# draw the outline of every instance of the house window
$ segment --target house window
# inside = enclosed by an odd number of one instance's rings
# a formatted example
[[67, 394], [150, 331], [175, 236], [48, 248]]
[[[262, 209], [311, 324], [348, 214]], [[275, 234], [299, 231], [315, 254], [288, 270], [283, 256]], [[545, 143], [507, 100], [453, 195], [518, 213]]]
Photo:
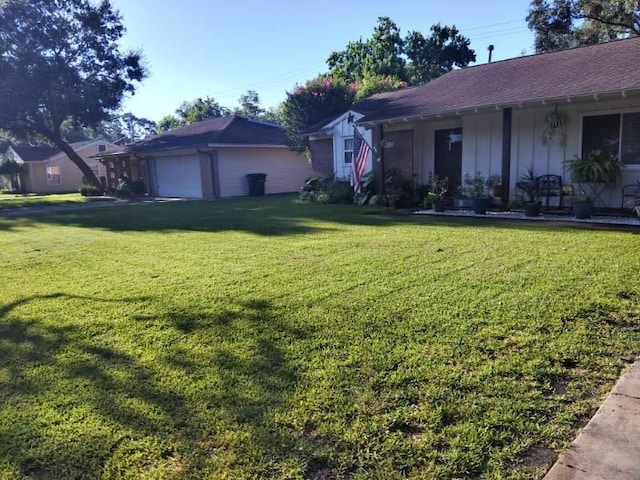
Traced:
[[97, 177], [100, 176], [100, 169], [99, 165], [95, 164], [91, 165], [90, 166], [90, 167], [93, 172]]
[[61, 180], [60, 167], [56, 165], [50, 165], [46, 167], [46, 172], [47, 184], [52, 185], [61, 185]]
[[344, 150], [344, 164], [351, 164], [353, 160], [353, 138], [346, 138], [343, 140]]
[[106, 151], [106, 144], [98, 144], [98, 151], [99, 153], [102, 152]]
[[640, 112], [600, 115], [583, 117], [582, 146], [582, 152], [583, 156], [596, 149], [612, 155], [617, 155], [622, 163], [628, 165], [640, 165]]

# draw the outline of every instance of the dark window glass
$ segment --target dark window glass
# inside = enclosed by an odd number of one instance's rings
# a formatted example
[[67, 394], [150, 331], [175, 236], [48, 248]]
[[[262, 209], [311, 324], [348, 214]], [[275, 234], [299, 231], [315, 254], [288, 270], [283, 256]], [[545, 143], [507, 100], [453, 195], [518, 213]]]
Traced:
[[622, 138], [621, 161], [625, 164], [640, 164], [640, 113], [632, 113], [628, 114], [623, 114], [622, 127]]
[[586, 156], [593, 150], [599, 150], [617, 156], [619, 153], [620, 127], [620, 114], [613, 114], [611, 115], [587, 116], [583, 117], [582, 155]]

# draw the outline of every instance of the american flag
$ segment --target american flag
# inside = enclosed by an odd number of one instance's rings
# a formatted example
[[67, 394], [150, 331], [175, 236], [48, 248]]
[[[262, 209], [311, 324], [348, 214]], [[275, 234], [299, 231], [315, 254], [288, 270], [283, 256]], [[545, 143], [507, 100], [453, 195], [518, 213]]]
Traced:
[[360, 183], [364, 174], [368, 157], [370, 152], [370, 148], [368, 144], [354, 126], [353, 153], [350, 176], [350, 183], [356, 193], [360, 193], [361, 190]]

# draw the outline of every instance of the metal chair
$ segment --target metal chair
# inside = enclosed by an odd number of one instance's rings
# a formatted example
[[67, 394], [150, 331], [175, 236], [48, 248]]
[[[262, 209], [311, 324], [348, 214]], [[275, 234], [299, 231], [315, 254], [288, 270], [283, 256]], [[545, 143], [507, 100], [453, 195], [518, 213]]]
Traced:
[[537, 192], [539, 197], [545, 199], [545, 208], [548, 209], [551, 197], [559, 197], [558, 208], [562, 208], [562, 204], [565, 193], [562, 182], [562, 177], [559, 175], [554, 175], [548, 174], [544, 175], [538, 176], [536, 180], [537, 184]]
[[640, 182], [634, 184], [624, 185], [621, 192], [621, 209], [629, 208], [632, 209], [640, 204]]

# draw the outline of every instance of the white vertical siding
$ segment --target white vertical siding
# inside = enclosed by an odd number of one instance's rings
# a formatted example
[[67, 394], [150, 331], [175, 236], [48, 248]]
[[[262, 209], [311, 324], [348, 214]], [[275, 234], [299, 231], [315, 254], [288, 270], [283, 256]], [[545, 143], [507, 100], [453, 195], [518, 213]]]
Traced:
[[249, 194], [248, 182], [246, 175], [252, 173], [266, 173], [265, 194], [291, 192], [298, 191], [305, 181], [312, 173], [311, 166], [305, 156], [284, 148], [257, 148], [243, 147], [241, 148], [219, 148], [218, 153], [218, 172], [221, 197], [245, 196]]
[[462, 172], [474, 175], [477, 171], [488, 175], [501, 173], [502, 142], [502, 112], [493, 112], [489, 114], [481, 114], [463, 117]]
[[[621, 99], [614, 101], [596, 101], [585, 104], [574, 104], [566, 103], [558, 105], [558, 111], [565, 117], [567, 138], [566, 145], [562, 146], [555, 140], [550, 145], [544, 145], [541, 138], [544, 119], [547, 115], [553, 112], [555, 105], [547, 105], [532, 109], [514, 109], [513, 119], [511, 185], [513, 187], [523, 173], [533, 164], [535, 175], [550, 174], [562, 175], [563, 183], [567, 185], [571, 185], [571, 178], [564, 165], [564, 160], [573, 158], [577, 155], [582, 155], [581, 148], [581, 141], [582, 117], [586, 114], [610, 113], [640, 108], [640, 101], [630, 101]], [[601, 198], [612, 207], [620, 206], [621, 200], [620, 193], [622, 185], [636, 182], [640, 177], [640, 168], [635, 166], [622, 167], [622, 178], [618, 185], [611, 185]]]
[[[353, 123], [348, 122], [348, 116], [345, 116], [342, 120], [335, 125], [333, 129], [334, 172], [338, 178], [349, 178], [349, 166], [344, 166], [344, 139], [349, 138], [353, 138], [354, 132]], [[359, 125], [358, 131], [369, 144], [372, 145], [372, 132]], [[370, 153], [366, 164], [365, 173], [370, 171], [372, 167], [372, 154]], [[354, 115], [354, 120], [357, 121], [363, 115]]]

